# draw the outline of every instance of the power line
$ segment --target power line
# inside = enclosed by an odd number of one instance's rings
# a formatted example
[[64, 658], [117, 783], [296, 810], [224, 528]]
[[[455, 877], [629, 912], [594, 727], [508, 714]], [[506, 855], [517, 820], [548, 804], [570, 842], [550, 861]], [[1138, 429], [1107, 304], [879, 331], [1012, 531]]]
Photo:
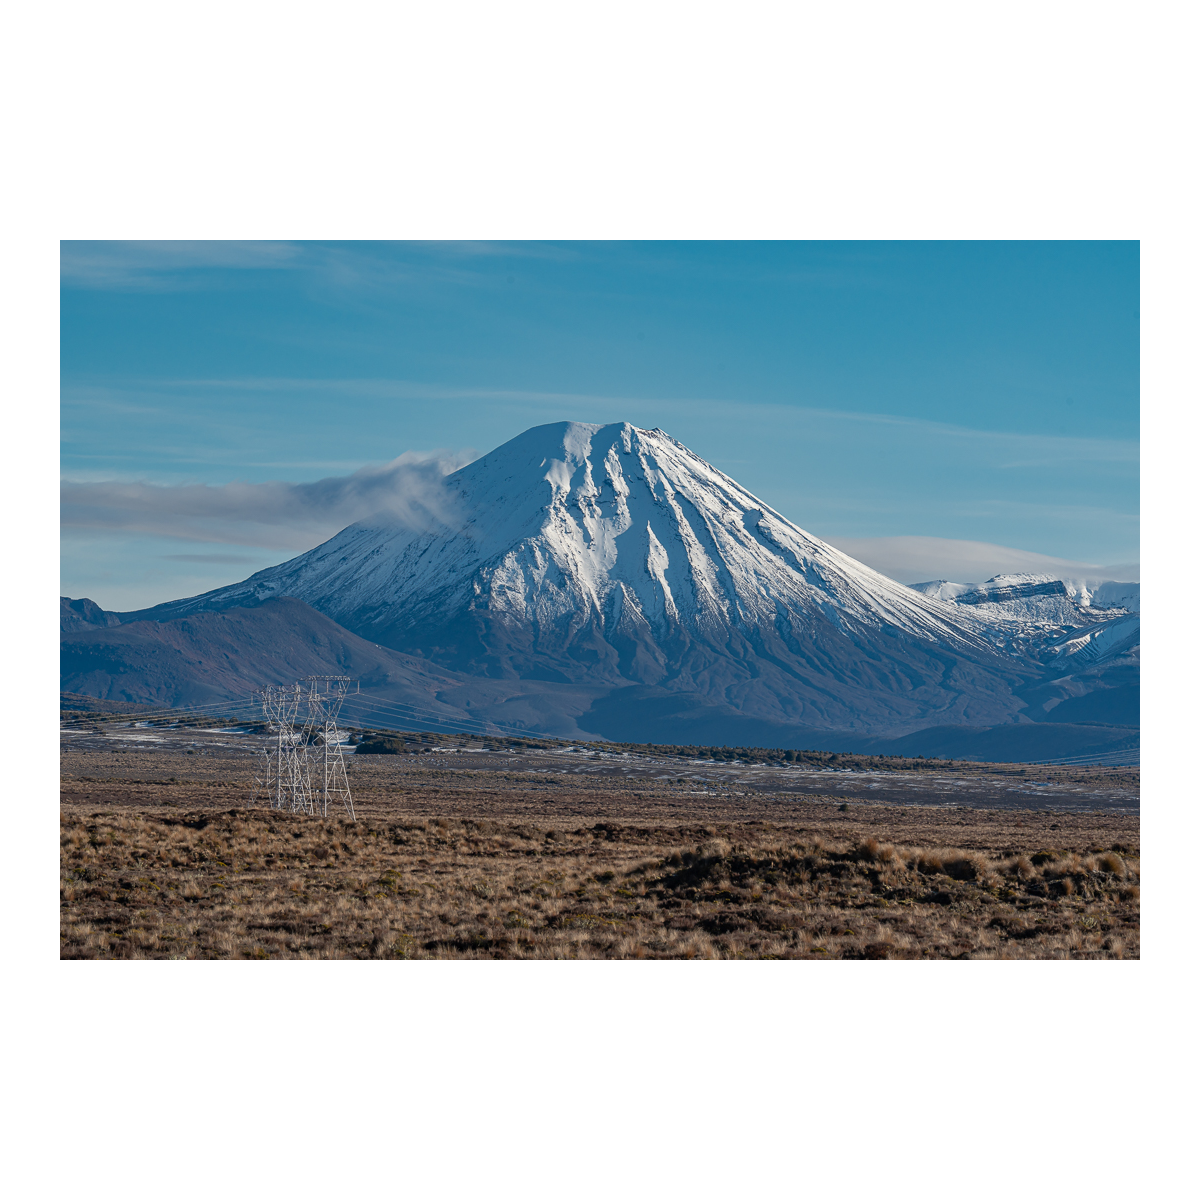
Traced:
[[[138, 711], [126, 714], [122, 713], [102, 714], [107, 715], [141, 717], [149, 713], [164, 712], [197, 712], [208, 709], [225, 707], [234, 704], [253, 702], [251, 698], [243, 697], [235, 697], [226, 699], [194, 704], [177, 704], [156, 707], [147, 705]], [[90, 710], [62, 710], [86, 712]]]
[[[369, 709], [394, 710], [390, 715], [423, 720], [447, 725], [472, 726], [481, 727], [483, 736], [501, 736], [509, 734], [544, 740], [569, 740], [493, 721], [489, 721], [464, 715], [457, 718], [449, 717], [403, 702], [374, 699], [365, 694], [347, 699], [362, 705], [367, 705]], [[476, 732], [475, 728], [462, 728], [452, 732]], [[487, 729], [488, 725], [498, 732], [494, 735]]]
[[[506, 729], [495, 723], [469, 718], [452, 718], [413, 706], [400, 706], [384, 702], [365, 702], [358, 705], [361, 716], [368, 716], [373, 713], [381, 713], [386, 718], [447, 727], [449, 732], [470, 734], [478, 736], [502, 736]], [[512, 732], [526, 732], [513, 729]]]
[[321, 730], [315, 735], [321, 748], [322, 794], [323, 816], [327, 817], [330, 799], [341, 800], [351, 820], [355, 820], [352, 798], [342, 748], [342, 736], [336, 722], [342, 706], [347, 697], [351, 678], [346, 676], [310, 676], [305, 679], [311, 685], [307, 699], [309, 713], [308, 728], [311, 736], [319, 724]]
[[[172, 716], [219, 716], [229, 711], [257, 705], [258, 701], [253, 698], [244, 698], [185, 707], [175, 706], [167, 708], [149, 709], [132, 713], [116, 713], [90, 712], [86, 710], [61, 710], [66, 713], [78, 711], [79, 717], [89, 716], [94, 717], [98, 716], [120, 721], [136, 722], [150, 720], [160, 720]], [[69, 720], [72, 718], [64, 716], [61, 720]]]
[[500, 726], [494, 723], [467, 724], [450, 719], [404, 712], [385, 712], [381, 713], [384, 720], [369, 722], [373, 727], [390, 729], [395, 732], [419, 732], [479, 738], [499, 738], [516, 736], [545, 741], [567, 740], [513, 727]]
[[[405, 702], [389, 700], [360, 693], [346, 693], [344, 703], [357, 707], [361, 713], [378, 712], [397, 720], [416, 721], [443, 727], [447, 732], [481, 736], [521, 736], [544, 740], [565, 740], [505, 723], [477, 718], [464, 714], [452, 717]], [[187, 706], [175, 706], [126, 714], [97, 714], [115, 721], [142, 722], [157, 722], [172, 718], [182, 720], [189, 716], [217, 717], [226, 715], [235, 720], [262, 704], [261, 692], [251, 697]]]
[[268, 686], [260, 692], [263, 714], [269, 730], [275, 734], [275, 741], [264, 746], [251, 804], [263, 797], [271, 809], [313, 814], [311, 768], [303, 729], [297, 732], [296, 721], [302, 698], [302, 693], [298, 684], [291, 687]]

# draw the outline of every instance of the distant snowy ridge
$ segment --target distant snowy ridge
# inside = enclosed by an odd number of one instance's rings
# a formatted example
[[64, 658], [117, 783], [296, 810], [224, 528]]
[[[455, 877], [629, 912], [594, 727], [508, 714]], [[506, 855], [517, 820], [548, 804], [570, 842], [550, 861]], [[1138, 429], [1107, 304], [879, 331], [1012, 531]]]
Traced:
[[1073, 659], [1078, 663], [1101, 663], [1137, 652], [1140, 642], [1140, 583], [1063, 579], [1047, 574], [1001, 574], [980, 584], [960, 584], [941, 580], [913, 585], [920, 593], [958, 606], [967, 605], [986, 618], [1036, 636], [1027, 642], [1029, 650], [1044, 661]]
[[1092, 608], [1123, 609], [1133, 612], [1140, 612], [1140, 582], [1131, 582], [1107, 581], [1097, 585], [1091, 593], [1089, 599], [1080, 603], [1089, 603]]
[[909, 585], [914, 589], [929, 597], [960, 604], [1002, 603], [1010, 600], [1059, 595], [1067, 597], [1083, 608], [1140, 610], [1140, 582], [1105, 581], [1053, 574], [1000, 574], [982, 583], [957, 583], [945, 580], [937, 580]]

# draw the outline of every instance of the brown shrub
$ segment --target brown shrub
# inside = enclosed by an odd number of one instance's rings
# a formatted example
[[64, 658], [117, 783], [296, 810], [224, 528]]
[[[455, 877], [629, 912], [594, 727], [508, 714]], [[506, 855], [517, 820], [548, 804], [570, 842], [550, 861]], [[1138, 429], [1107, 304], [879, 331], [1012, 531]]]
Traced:
[[952, 878], [962, 881], [973, 881], [981, 879], [990, 873], [990, 865], [985, 857], [979, 854], [965, 854], [946, 859], [943, 864], [943, 871]]
[[1036, 874], [1036, 870], [1028, 857], [1021, 855], [1005, 864], [1009, 874], [1015, 875], [1024, 880], [1030, 879]]
[[890, 844], [882, 844], [874, 837], [869, 837], [859, 845], [856, 852], [859, 859], [866, 862], [875, 862], [883, 864], [890, 864], [898, 861], [899, 855], [895, 847]]
[[927, 851], [919, 851], [909, 864], [921, 874], [932, 875], [944, 872], [944, 862], [940, 853]]

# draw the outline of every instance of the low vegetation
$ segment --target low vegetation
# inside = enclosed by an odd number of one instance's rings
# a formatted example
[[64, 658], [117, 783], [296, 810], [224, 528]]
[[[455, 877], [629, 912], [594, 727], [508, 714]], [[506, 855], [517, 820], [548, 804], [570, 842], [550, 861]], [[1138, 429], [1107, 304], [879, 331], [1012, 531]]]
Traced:
[[1117, 842], [1074, 849], [1043, 845], [1005, 852], [894, 844], [872, 837], [830, 838], [762, 821], [685, 826], [604, 822], [569, 827], [488, 819], [370, 817], [355, 824], [251, 809], [194, 811], [111, 807], [100, 813], [68, 808], [62, 817], [61, 954], [64, 958], [987, 958], [1117, 958], [1138, 956], [1139, 862], [1134, 846]]
[[[921, 771], [960, 775], [964, 772], [1020, 778], [1028, 777], [1091, 781], [1097, 773], [1097, 768], [1057, 767], [1018, 763], [980, 763], [975, 761], [886, 755], [871, 755], [774, 748], [620, 743], [616, 742], [574, 743], [559, 740], [518, 737], [490, 737], [417, 731], [366, 730], [357, 731], [354, 738], [359, 754], [419, 754], [458, 747], [524, 751], [553, 750], [571, 746], [597, 754], [621, 754], [681, 760], [691, 765], [699, 763], [762, 765], [794, 764], [798, 768], [881, 773]], [[1137, 768], [1105, 768], [1104, 775], [1111, 783], [1137, 785]]]

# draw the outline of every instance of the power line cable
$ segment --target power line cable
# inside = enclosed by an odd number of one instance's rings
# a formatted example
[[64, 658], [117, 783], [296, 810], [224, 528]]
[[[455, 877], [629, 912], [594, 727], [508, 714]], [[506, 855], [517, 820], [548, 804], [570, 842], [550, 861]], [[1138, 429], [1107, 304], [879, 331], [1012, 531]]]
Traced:
[[365, 694], [347, 698], [362, 709], [383, 711], [387, 715], [409, 716], [443, 724], [468, 725], [474, 727], [484, 727], [491, 726], [496, 729], [515, 728], [501, 723], [468, 716], [464, 714], [460, 716], [448, 716], [427, 708], [402, 702], [376, 698]]
[[523, 733], [528, 732], [494, 722], [488, 722], [481, 719], [468, 717], [451, 717], [412, 705], [403, 705], [392, 702], [371, 701], [364, 697], [357, 705], [365, 716], [377, 711], [388, 717], [423, 721], [433, 724], [456, 726], [466, 729], [477, 730], [487, 735], [491, 735], [489, 728], [502, 732], [507, 729]]
[[[374, 711], [397, 720], [418, 721], [444, 727], [448, 732], [488, 736], [519, 736], [545, 740], [566, 740], [501, 722], [472, 717], [465, 714], [455, 717], [443, 715], [431, 709], [361, 693], [346, 695], [345, 703], [358, 707], [364, 716]], [[116, 721], [159, 721], [197, 716], [217, 717], [224, 716], [237, 719], [238, 715], [260, 707], [261, 701], [257, 696], [192, 705], [152, 708], [133, 713], [91, 713], [79, 709], [79, 716], [98, 716]], [[70, 721], [72, 717], [62, 715], [61, 720]]]
[[[372, 711], [382, 711], [383, 715], [398, 719], [417, 720], [449, 726], [452, 732], [476, 734], [482, 736], [499, 736], [512, 735], [532, 738], [544, 741], [565, 741], [572, 740], [495, 722], [464, 716], [460, 718], [449, 717], [402, 702], [373, 700], [365, 694], [355, 697], [347, 697], [348, 701], [353, 699], [360, 705], [367, 705], [367, 715]], [[491, 726], [495, 733], [491, 732], [486, 726]]]
[[250, 706], [236, 709], [227, 709], [217, 713], [189, 714], [179, 715], [163, 714], [134, 718], [116, 716], [101, 722], [86, 722], [62, 717], [62, 723], [80, 726], [87, 724], [118, 725], [163, 728], [173, 725], [189, 725], [189, 715], [193, 720], [210, 719], [217, 723], [225, 722], [242, 723], [253, 716], [255, 710]]
[[253, 697], [223, 701], [209, 702], [203, 705], [150, 708], [135, 713], [109, 713], [92, 710], [76, 710], [64, 709], [59, 712], [68, 713], [77, 712], [81, 715], [94, 715], [134, 720], [156, 719], [160, 717], [174, 714], [193, 715], [218, 715], [223, 711], [258, 703]]
[[347, 698], [358, 704], [376, 708], [403, 712], [407, 710], [413, 714], [441, 722], [486, 726], [490, 725], [497, 729], [508, 729], [524, 735], [544, 738], [545, 735], [497, 721], [474, 717], [463, 713], [457, 716], [446, 716], [433, 710], [405, 702], [373, 697], [366, 693], [361, 693]]

